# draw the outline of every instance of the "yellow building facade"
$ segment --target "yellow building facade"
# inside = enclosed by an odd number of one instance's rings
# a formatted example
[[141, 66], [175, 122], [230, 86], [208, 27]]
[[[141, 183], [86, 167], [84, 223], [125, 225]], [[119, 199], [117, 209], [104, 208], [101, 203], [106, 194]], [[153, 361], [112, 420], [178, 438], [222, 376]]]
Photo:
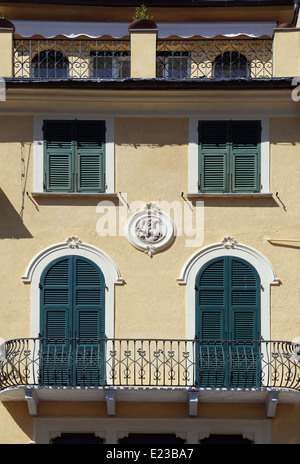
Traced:
[[91, 1], [13, 1], [0, 1], [3, 18], [0, 22], [1, 86], [0, 117], [1, 206], [0, 407], [0, 443], [9, 444], [89, 443], [194, 445], [208, 443], [299, 444], [300, 384], [299, 249], [299, 81], [300, 69], [298, 4], [288, 0], [280, 2], [217, 2], [211, 7], [208, 2], [145, 2], [155, 22], [131, 22], [136, 5], [124, 7], [117, 2]]

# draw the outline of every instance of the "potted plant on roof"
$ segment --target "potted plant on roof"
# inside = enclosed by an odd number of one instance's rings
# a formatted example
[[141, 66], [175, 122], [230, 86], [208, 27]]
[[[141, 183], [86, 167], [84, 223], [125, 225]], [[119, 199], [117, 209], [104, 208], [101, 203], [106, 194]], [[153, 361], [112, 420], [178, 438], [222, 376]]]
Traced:
[[9, 29], [13, 30], [14, 33], [15, 31], [15, 27], [13, 23], [3, 17], [2, 13], [0, 11], [0, 30], [3, 29]]
[[153, 16], [149, 16], [147, 10], [146, 6], [143, 4], [139, 7], [137, 7], [132, 21], [129, 26], [129, 30], [136, 29], [157, 29], [157, 25], [156, 24], [153, 20]]

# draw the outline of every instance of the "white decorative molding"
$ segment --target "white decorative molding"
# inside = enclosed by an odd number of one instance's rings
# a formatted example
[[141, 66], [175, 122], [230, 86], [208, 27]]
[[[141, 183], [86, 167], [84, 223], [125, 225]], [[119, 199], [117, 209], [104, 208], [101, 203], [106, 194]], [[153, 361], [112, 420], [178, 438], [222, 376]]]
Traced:
[[234, 238], [230, 236], [225, 236], [221, 241], [224, 247], [225, 248], [229, 249], [230, 248], [234, 248], [234, 245], [238, 243]]
[[77, 255], [88, 259], [94, 262], [101, 270], [104, 276], [106, 292], [105, 297], [105, 331], [108, 338], [114, 338], [114, 286], [125, 284], [121, 276], [119, 270], [111, 258], [103, 251], [89, 244], [74, 239], [71, 235], [65, 242], [52, 245], [46, 248], [36, 255], [29, 264], [22, 279], [24, 283], [31, 283], [31, 337], [37, 337], [40, 330], [40, 293], [39, 286], [42, 273], [46, 266], [56, 259], [64, 256]]
[[266, 410], [266, 416], [269, 418], [273, 418], [275, 417], [278, 401], [279, 393], [275, 391], [273, 392], [269, 392], [267, 395], [266, 402], [265, 400]]
[[190, 393], [189, 391], [189, 400], [188, 398], [189, 406], [189, 415], [192, 416], [197, 416], [198, 410], [198, 393], [196, 390], [195, 392], [191, 391]]
[[126, 227], [126, 234], [129, 241], [134, 247], [146, 253], [151, 257], [156, 253], [166, 248], [173, 240], [175, 236], [175, 225], [170, 217], [153, 203], [147, 203], [144, 208], [131, 216], [128, 221]]
[[235, 434], [240, 434], [252, 440], [257, 444], [270, 444], [272, 441], [272, 425], [269, 419], [203, 419], [195, 417], [191, 418], [160, 418], [160, 419], [149, 417], [145, 418], [93, 417], [73, 417], [58, 416], [54, 417], [33, 417], [33, 441], [38, 444], [49, 444], [52, 438], [65, 432], [74, 433], [92, 433], [104, 439], [106, 444], [118, 444], [119, 439], [127, 436], [131, 433], [173, 433], [185, 440], [187, 444], [193, 444], [197, 445], [200, 440], [212, 434], [220, 434], [224, 433]]
[[67, 238], [66, 243], [68, 244], [69, 248], [79, 248], [79, 244], [81, 244], [82, 243], [80, 239], [78, 237], [72, 236]]
[[107, 413], [110, 416], [114, 416], [115, 414], [116, 396], [116, 392], [112, 390], [108, 390], [107, 392], [106, 390], [106, 395]]
[[241, 243], [238, 243], [235, 239], [231, 240], [223, 240], [220, 242], [209, 245], [195, 252], [187, 261], [183, 267], [179, 277], [177, 280], [178, 284], [187, 286], [186, 297], [186, 339], [194, 339], [195, 333], [195, 282], [197, 274], [202, 267], [209, 261], [215, 258], [226, 256], [231, 256], [243, 259], [251, 264], [255, 268], [259, 275], [261, 283], [261, 334], [264, 339], [270, 340], [270, 285], [277, 285], [281, 282], [277, 277], [274, 268], [266, 257], [261, 253], [253, 248]]
[[39, 401], [36, 392], [33, 390], [28, 389], [26, 390], [25, 391], [25, 399], [27, 402], [29, 413], [32, 416], [37, 416], [38, 414], [38, 405]]

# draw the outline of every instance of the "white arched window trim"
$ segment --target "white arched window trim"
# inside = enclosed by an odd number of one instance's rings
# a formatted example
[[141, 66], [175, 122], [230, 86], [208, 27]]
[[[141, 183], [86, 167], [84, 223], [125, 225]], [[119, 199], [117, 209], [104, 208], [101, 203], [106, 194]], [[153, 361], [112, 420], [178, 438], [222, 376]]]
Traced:
[[249, 262], [257, 271], [260, 277], [261, 283], [261, 334], [263, 339], [270, 340], [270, 285], [277, 285], [281, 282], [277, 277], [274, 268], [265, 256], [253, 248], [237, 242], [233, 237], [227, 236], [219, 243], [212, 244], [199, 250], [190, 257], [183, 267], [180, 275], [176, 282], [181, 285], [186, 285], [186, 339], [194, 339], [195, 335], [195, 282], [198, 271], [209, 261], [217, 257], [230, 256], [243, 259]]
[[66, 242], [53, 245], [45, 249], [35, 256], [29, 264], [22, 279], [24, 283], [31, 283], [31, 338], [38, 337], [40, 329], [40, 291], [39, 286], [42, 273], [46, 266], [56, 259], [64, 256], [75, 255], [83, 257], [88, 259], [95, 263], [101, 270], [104, 276], [106, 288], [105, 303], [105, 333], [108, 338], [114, 338], [114, 286], [123, 284], [124, 282], [117, 267], [111, 258], [101, 250], [91, 245], [82, 242], [76, 237], [69, 237]]

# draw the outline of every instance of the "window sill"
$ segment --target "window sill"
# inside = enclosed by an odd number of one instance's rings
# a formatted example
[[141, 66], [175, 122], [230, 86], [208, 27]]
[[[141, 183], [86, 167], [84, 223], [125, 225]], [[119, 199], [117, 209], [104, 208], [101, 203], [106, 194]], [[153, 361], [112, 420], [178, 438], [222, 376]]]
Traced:
[[187, 193], [187, 198], [194, 199], [194, 198], [198, 198], [205, 199], [205, 198], [212, 199], [246, 199], [250, 198], [263, 199], [272, 198], [274, 194], [270, 193], [204, 193], [198, 192], [200, 193]]
[[32, 192], [31, 195], [35, 198], [89, 198], [118, 198], [118, 194], [113, 192], [111, 193], [102, 192], [104, 193], [97, 192], [95, 193], [73, 192], [68, 193], [66, 192]]

